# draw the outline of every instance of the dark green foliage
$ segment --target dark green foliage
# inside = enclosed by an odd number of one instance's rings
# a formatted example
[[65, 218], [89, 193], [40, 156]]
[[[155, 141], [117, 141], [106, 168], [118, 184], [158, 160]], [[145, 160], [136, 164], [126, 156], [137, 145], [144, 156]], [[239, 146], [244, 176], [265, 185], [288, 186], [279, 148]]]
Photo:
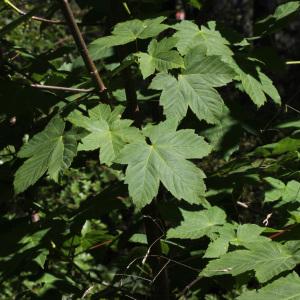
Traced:
[[[174, 13], [185, 11], [187, 16], [200, 14], [210, 7], [206, 1], [160, 1], [148, 0], [110, 1], [71, 1], [71, 6], [88, 46], [89, 52], [107, 88], [103, 93], [95, 93], [94, 83], [69, 32], [70, 24], [64, 19], [59, 2], [45, 1], [38, 7], [38, 1], [29, 1], [19, 8], [17, 1], [4, 1], [0, 6], [0, 214], [0, 299], [203, 299], [207, 300], [218, 299], [299, 299], [299, 282], [300, 244], [298, 233], [300, 220], [300, 165], [299, 108], [292, 105], [299, 91], [289, 98], [290, 90], [276, 76], [289, 58], [284, 52], [279, 53], [271, 40], [279, 35], [299, 15], [300, 1], [289, 1], [279, 6], [268, 16], [252, 24], [252, 35], [247, 37], [214, 21], [199, 24], [194, 20], [175, 21]], [[298, 67], [299, 60], [287, 63], [296, 68], [286, 73], [291, 82], [289, 86], [299, 86], [293, 71]]]

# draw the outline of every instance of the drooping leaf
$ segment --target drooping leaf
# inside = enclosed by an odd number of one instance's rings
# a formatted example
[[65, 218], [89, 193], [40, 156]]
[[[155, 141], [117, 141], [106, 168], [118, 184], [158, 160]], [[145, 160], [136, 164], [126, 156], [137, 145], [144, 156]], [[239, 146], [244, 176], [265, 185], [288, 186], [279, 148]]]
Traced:
[[170, 50], [175, 46], [176, 42], [176, 38], [165, 38], [159, 42], [154, 38], [150, 43], [148, 47], [148, 53], [144, 53], [140, 52], [137, 55], [139, 59], [140, 68], [144, 79], [153, 74], [157, 70], [163, 72], [165, 72], [170, 69], [176, 68], [180, 68], [184, 67], [184, 63], [182, 58], [176, 50]]
[[203, 138], [195, 134], [193, 130], [182, 130], [176, 131], [176, 123], [168, 121], [155, 126], [148, 127], [143, 131], [145, 136], [150, 139], [151, 145], [144, 141], [136, 141], [125, 146], [121, 152], [118, 161], [123, 164], [128, 164], [125, 181], [129, 186], [129, 193], [132, 198], [135, 205], [140, 209], [151, 201], [158, 193], [159, 181], [178, 199], [183, 199], [191, 203], [199, 203], [204, 194], [205, 188], [203, 180], [205, 176], [203, 172], [187, 159], [201, 158], [209, 154], [211, 147], [205, 142]]
[[260, 81], [262, 85], [262, 88], [265, 94], [267, 94], [275, 103], [280, 105], [281, 103], [281, 98], [276, 88], [273, 84], [272, 80], [265, 74], [261, 72], [258, 73]]
[[77, 141], [76, 132], [71, 130], [72, 131], [65, 132], [65, 122], [61, 119], [55, 116], [48, 124], [44, 130], [36, 135], [27, 143], [22, 147], [18, 154], [18, 157], [27, 159], [16, 172], [14, 183], [15, 192], [19, 194], [35, 183], [48, 171], [49, 176], [56, 181], [60, 172], [65, 170], [70, 166], [77, 151]]
[[108, 105], [100, 104], [89, 111], [89, 117], [84, 116], [78, 112], [70, 114], [68, 120], [78, 127], [82, 127], [90, 133], [82, 139], [77, 150], [86, 151], [96, 150], [100, 148], [100, 154], [99, 158], [102, 163], [110, 165], [117, 156], [121, 150], [127, 143], [136, 141], [142, 138], [141, 137], [138, 128], [129, 126], [134, 122], [130, 120], [121, 119], [121, 115], [123, 111], [123, 108], [117, 106], [112, 112]]
[[239, 300], [273, 300], [277, 299], [284, 300], [296, 300], [300, 298], [300, 279], [297, 273], [293, 272], [285, 277], [282, 277], [276, 280], [262, 288], [256, 291], [249, 291], [244, 293], [236, 299]]
[[240, 72], [240, 76], [243, 87], [245, 91], [250, 97], [253, 102], [259, 107], [263, 105], [267, 100], [265, 95], [263, 91], [263, 87], [261, 83], [253, 76], [251, 74], [247, 74], [243, 72]]
[[232, 58], [227, 57], [226, 61], [234, 70], [237, 75], [235, 79], [241, 81], [242, 86], [245, 93], [247, 93], [250, 98], [255, 103], [258, 108], [264, 105], [267, 100], [266, 94], [277, 104], [281, 104], [281, 98], [278, 92], [271, 79], [267, 75], [263, 73], [253, 60], [249, 60], [244, 58], [238, 63]]
[[181, 210], [182, 214], [184, 219], [178, 227], [172, 228], [167, 232], [167, 238], [193, 239], [198, 239], [213, 232], [218, 231], [219, 225], [223, 225], [226, 221], [226, 216], [225, 212], [221, 209], [217, 207], [210, 207], [209, 209], [201, 211], [189, 211]]
[[259, 282], [265, 282], [284, 271], [293, 269], [300, 261], [299, 243], [297, 247], [293, 245], [284, 245], [274, 242], [266, 242], [264, 243], [251, 243], [248, 250], [237, 250], [225, 254], [218, 259], [210, 261], [201, 274], [201, 275], [210, 277], [210, 276], [230, 274], [234, 276], [241, 274], [247, 271], [254, 270], [257, 278]]

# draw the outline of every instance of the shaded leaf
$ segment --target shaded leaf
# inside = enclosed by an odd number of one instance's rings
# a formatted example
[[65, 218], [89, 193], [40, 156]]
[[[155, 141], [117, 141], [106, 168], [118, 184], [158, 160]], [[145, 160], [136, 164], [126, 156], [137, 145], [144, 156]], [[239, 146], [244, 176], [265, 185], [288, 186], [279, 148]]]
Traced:
[[287, 246], [282, 245], [274, 242], [267, 242], [265, 243], [252, 243], [248, 250], [237, 250], [225, 254], [218, 259], [210, 261], [201, 274], [208, 277], [218, 275], [230, 274], [234, 276], [238, 275], [251, 270], [255, 270], [255, 275], [259, 282], [265, 282], [284, 271], [293, 269], [300, 260], [300, 255], [299, 246], [291, 249]]
[[64, 132], [65, 126], [65, 122], [61, 119], [55, 116], [48, 124], [44, 130], [36, 135], [27, 143], [22, 147], [18, 154], [18, 157], [27, 159], [15, 173], [14, 187], [16, 193], [22, 192], [32, 185], [48, 171], [49, 176], [55, 180], [57, 180], [60, 172], [65, 170], [70, 166], [77, 151], [77, 139], [75, 131]]
[[276, 299], [285, 300], [296, 300], [300, 298], [300, 279], [297, 273], [293, 272], [285, 277], [280, 278], [260, 289], [256, 291], [252, 291], [246, 292], [237, 298], [239, 300], [272, 300]]
[[167, 234], [167, 238], [193, 239], [197, 239], [214, 232], [218, 231], [220, 225], [225, 224], [226, 220], [226, 216], [225, 212], [221, 209], [217, 207], [210, 207], [209, 209], [201, 211], [187, 211], [181, 210], [184, 219], [178, 227], [170, 229]]

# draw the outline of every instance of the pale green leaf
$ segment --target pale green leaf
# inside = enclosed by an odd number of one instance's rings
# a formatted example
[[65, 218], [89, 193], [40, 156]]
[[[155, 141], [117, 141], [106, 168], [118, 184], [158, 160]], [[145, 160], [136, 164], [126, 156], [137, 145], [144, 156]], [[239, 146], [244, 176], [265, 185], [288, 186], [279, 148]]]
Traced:
[[141, 136], [137, 128], [130, 126], [133, 122], [132, 120], [121, 119], [122, 108], [116, 107], [112, 112], [108, 105], [104, 104], [99, 104], [99, 105], [90, 110], [89, 111], [89, 117], [83, 116], [80, 112], [71, 113], [67, 119], [75, 125], [86, 129], [90, 133], [82, 139], [77, 150], [84, 151], [88, 151], [95, 150], [100, 148], [100, 162], [110, 166], [123, 147], [128, 143], [141, 139]]
[[210, 261], [204, 270], [202, 271], [201, 275], [209, 277], [212, 276], [230, 274], [234, 276], [238, 275], [251, 270], [255, 270], [255, 275], [259, 282], [265, 282], [284, 271], [290, 270], [294, 268], [300, 260], [299, 244], [297, 249], [295, 246], [293, 249], [275, 242], [266, 242], [264, 243], [252, 243], [248, 250], [237, 250], [225, 254], [218, 259]]
[[282, 277], [276, 280], [262, 288], [256, 291], [249, 291], [244, 293], [236, 299], [241, 300], [296, 300], [300, 299], [300, 278], [296, 272], [290, 274], [285, 277]]
[[22, 192], [32, 185], [36, 183], [40, 177], [42, 177], [48, 169], [48, 175], [56, 181], [59, 173], [69, 167], [77, 151], [76, 133], [72, 131], [68, 132], [64, 132], [65, 124], [63, 120], [55, 116], [49, 123], [43, 131], [37, 134], [27, 143], [22, 147], [18, 154], [19, 158], [28, 158], [20, 167], [15, 174], [14, 186], [16, 193]]
[[176, 50], [171, 50], [175, 45], [177, 39], [171, 38], [165, 38], [158, 42], [155, 38], [151, 41], [148, 47], [148, 53], [144, 53], [140, 52], [137, 55], [139, 59], [140, 68], [144, 79], [151, 75], [157, 70], [163, 72], [165, 72], [170, 69], [176, 68], [180, 68], [184, 67], [184, 63], [182, 58]]
[[193, 239], [198, 239], [213, 232], [218, 231], [220, 225], [225, 224], [226, 220], [226, 216], [225, 212], [221, 209], [217, 207], [210, 207], [209, 209], [200, 211], [189, 211], [181, 210], [183, 216], [183, 220], [179, 226], [175, 228], [170, 229], [167, 234], [167, 238]]
[[205, 176], [203, 172], [187, 159], [197, 158], [201, 158], [209, 154], [211, 147], [206, 143], [202, 137], [198, 136], [191, 130], [182, 130], [176, 131], [176, 123], [170, 121], [146, 128], [143, 133], [149, 138], [151, 145], [143, 141], [136, 141], [127, 145], [122, 150], [117, 161], [123, 164], [128, 164], [125, 181], [129, 186], [129, 193], [137, 207], [140, 208], [151, 202], [158, 192], [159, 182], [161, 181], [166, 188], [178, 199], [183, 199], [191, 203], [200, 203], [205, 191], [205, 186], [203, 180]]

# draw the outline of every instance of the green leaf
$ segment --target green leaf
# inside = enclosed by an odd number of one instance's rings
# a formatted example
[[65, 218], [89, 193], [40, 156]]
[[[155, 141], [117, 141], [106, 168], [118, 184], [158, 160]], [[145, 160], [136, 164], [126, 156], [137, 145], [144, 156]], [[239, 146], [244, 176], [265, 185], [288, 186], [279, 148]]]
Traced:
[[218, 123], [223, 113], [225, 106], [219, 94], [213, 87], [223, 86], [232, 80], [235, 75], [234, 71], [217, 56], [204, 56], [198, 53], [201, 50], [197, 47], [189, 52], [185, 59], [186, 70], [176, 78], [168, 74], [162, 73], [157, 74], [152, 81], [150, 88], [162, 91], [160, 102], [164, 108], [164, 112], [167, 118], [174, 118], [179, 121], [186, 116], [188, 106], [195, 113], [199, 120], [205, 120], [207, 123], [214, 124]]
[[141, 39], [145, 39], [157, 36], [160, 33], [164, 30], [168, 28], [169, 26], [165, 24], [161, 24], [166, 18], [162, 16], [153, 19], [139, 20], [138, 19], [127, 21], [122, 23], [118, 23], [114, 28], [112, 34], [119, 37], [126, 37], [131, 39], [132, 40]]
[[170, 50], [175, 46], [176, 42], [176, 38], [165, 38], [158, 42], [155, 38], [151, 41], [148, 47], [148, 53], [144, 53], [140, 52], [137, 55], [139, 59], [140, 68], [144, 79], [153, 74], [157, 70], [163, 72], [165, 72], [170, 69], [176, 68], [180, 68], [184, 67], [184, 63], [182, 58], [176, 50]]
[[264, 178], [264, 180], [268, 183], [271, 188], [271, 190], [267, 190], [265, 193], [265, 197], [264, 202], [271, 202], [279, 200], [282, 196], [286, 187], [284, 183], [280, 180], [275, 178], [269, 177]]
[[273, 84], [272, 80], [266, 75], [263, 73], [259, 71], [258, 73], [260, 81], [262, 85], [262, 88], [265, 94], [267, 94], [275, 103], [280, 105], [281, 103], [281, 98], [276, 88]]
[[201, 1], [197, 0], [185, 0], [188, 2], [186, 3], [199, 10], [200, 10], [202, 6]]
[[276, 280], [262, 288], [256, 291], [249, 291], [244, 293], [236, 299], [239, 300], [273, 300], [277, 299], [284, 300], [296, 300], [300, 299], [300, 279], [297, 273], [293, 272], [285, 277], [282, 277]]
[[187, 54], [185, 58], [185, 69], [183, 74], [185, 74], [187, 78], [192, 78], [208, 86], [215, 87], [220, 87], [225, 85], [232, 81], [235, 76], [236, 75], [234, 71], [229, 65], [222, 61], [220, 56], [212, 55], [214, 56], [207, 56], [201, 53], [201, 48], [197, 47], [193, 47]]
[[209, 258], [215, 258], [219, 257], [227, 252], [230, 243], [231, 244], [237, 246], [242, 246], [247, 247], [251, 246], [251, 243], [262, 243], [267, 242], [272, 240], [267, 238], [259, 235], [266, 229], [253, 224], [246, 224], [235, 226], [231, 224], [226, 223], [223, 227], [218, 230], [219, 237], [212, 241], [209, 245], [205, 253], [204, 257]]
[[264, 145], [255, 149], [254, 154], [258, 155], [262, 155], [266, 157], [271, 156], [276, 156], [284, 154], [284, 153], [296, 151], [300, 148], [300, 139], [292, 137], [286, 137], [275, 143], [269, 144]]
[[264, 93], [262, 84], [253, 76], [251, 74], [247, 74], [241, 71], [239, 75], [244, 89], [246, 93], [250, 96], [251, 100], [258, 106], [256, 107], [260, 107], [267, 101], [266, 97]]
[[33, 259], [43, 270], [48, 254], [49, 254], [49, 250], [45, 249], [43, 249], [39, 252], [38, 256], [37, 256]]
[[186, 159], [201, 158], [209, 154], [211, 147], [205, 142], [203, 138], [195, 134], [193, 130], [182, 130], [176, 131], [177, 124], [172, 121], [168, 121], [155, 126], [146, 127], [143, 131], [144, 135], [150, 140], [151, 144], [146, 143], [146, 141], [136, 141], [125, 146], [121, 152], [117, 162], [124, 164], [128, 164], [125, 181], [129, 186], [129, 193], [137, 207], [141, 208], [148, 204], [157, 195], [160, 180], [169, 192], [178, 199], [183, 199], [191, 203], [200, 203], [205, 191], [205, 186], [203, 180], [205, 176], [203, 172]]
[[264, 178], [264, 180], [270, 185], [271, 189], [272, 190], [267, 190], [265, 193], [265, 202], [272, 202], [276, 201], [281, 200], [279, 204], [279, 205], [283, 205], [288, 203], [299, 202], [300, 200], [300, 184], [298, 181], [294, 180], [289, 181], [286, 185], [281, 181], [277, 179], [270, 177]]
[[201, 274], [208, 277], [218, 275], [230, 274], [234, 276], [238, 275], [251, 270], [255, 270], [255, 275], [259, 282], [265, 282], [284, 271], [293, 269], [300, 261], [300, 254], [299, 247], [288, 247], [288, 245], [284, 245], [274, 242], [267, 242], [263, 243], [251, 243], [249, 246], [249, 250], [237, 250], [225, 254], [218, 259], [210, 261]]
[[266, 237], [259, 235], [266, 229], [255, 224], [242, 224], [244, 225], [240, 225], [237, 227], [236, 238], [230, 241], [231, 244], [238, 246], [244, 246], [248, 248], [250, 243], [261, 243], [270, 242], [271, 240]]
[[123, 45], [134, 41], [138, 39], [145, 39], [157, 36], [161, 32], [168, 28], [169, 25], [161, 24], [165, 19], [165, 17], [159, 17], [152, 19], [140, 20], [136, 19], [119, 23], [115, 26], [111, 36], [102, 37], [92, 42], [89, 46], [91, 53], [92, 59], [96, 60], [103, 57], [106, 49], [115, 46]]
[[217, 31], [213, 28], [208, 28], [204, 26], [201, 26], [201, 31], [197, 25], [190, 21], [184, 20], [172, 27], [177, 31], [174, 35], [178, 40], [176, 45], [181, 55], [185, 55], [193, 48], [197, 46], [201, 47], [203, 49], [204, 53], [208, 55], [229, 56], [234, 55], [228, 46], [230, 44], [226, 39], [222, 37], [219, 31]]
[[100, 148], [100, 153], [99, 158], [101, 162], [110, 166], [123, 147], [128, 143], [141, 139], [141, 135], [138, 129], [130, 126], [134, 122], [131, 120], [121, 119], [121, 115], [124, 110], [120, 107], [116, 107], [112, 112], [108, 105], [104, 104], [100, 104], [89, 111], [89, 117], [83, 116], [80, 112], [72, 113], [68, 116], [68, 120], [75, 125], [86, 129], [90, 133], [82, 139], [77, 150], [84, 151], [88, 151], [95, 150]]
[[57, 180], [60, 172], [63, 171], [69, 167], [77, 151], [77, 145], [76, 134], [74, 131], [64, 132], [65, 124], [63, 120], [55, 116], [48, 124], [44, 130], [36, 135], [27, 143], [22, 147], [18, 154], [18, 157], [27, 159], [15, 173], [14, 187], [16, 193], [20, 193], [26, 190], [30, 186], [34, 184], [48, 171], [49, 176], [55, 180]]
[[133, 234], [129, 240], [130, 242], [135, 243], [147, 245], [147, 236], [144, 234], [138, 233], [134, 233], [136, 234]]
[[260, 35], [273, 33], [275, 31], [279, 29], [283, 26], [287, 24], [287, 21], [289, 21], [291, 17], [297, 15], [295, 14], [299, 11], [300, 5], [300, 1], [290, 1], [288, 2], [278, 6], [273, 14], [269, 16], [264, 19], [257, 22], [254, 27], [255, 35]]
[[293, 180], [288, 182], [282, 196], [282, 202], [286, 203], [291, 202], [299, 202], [300, 200], [300, 183], [297, 181]]
[[220, 237], [219, 238], [211, 242], [208, 247], [205, 253], [204, 258], [217, 258], [224, 254], [228, 251], [229, 243], [229, 242], [226, 238]]
[[167, 238], [193, 239], [198, 239], [213, 232], [218, 231], [220, 225], [225, 224], [226, 220], [226, 216], [225, 212], [221, 209], [217, 207], [210, 207], [209, 209], [201, 211], [189, 211], [181, 210], [184, 219], [178, 227], [170, 229], [167, 234]]
[[227, 223], [226, 224], [219, 228], [218, 230], [218, 234], [219, 236], [210, 242], [204, 256], [202, 257], [209, 258], [217, 258], [224, 254], [228, 251], [229, 243], [231, 240], [235, 240], [236, 235], [235, 230], [235, 226], [231, 224]]

